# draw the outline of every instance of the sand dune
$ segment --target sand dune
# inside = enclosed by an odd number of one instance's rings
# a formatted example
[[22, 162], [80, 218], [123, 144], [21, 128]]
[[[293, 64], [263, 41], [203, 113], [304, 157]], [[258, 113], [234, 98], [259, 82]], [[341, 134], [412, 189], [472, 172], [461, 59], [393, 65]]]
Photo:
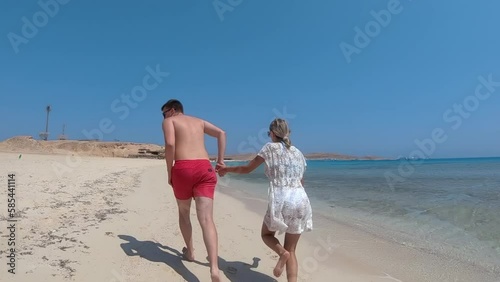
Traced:
[[65, 154], [74, 153], [83, 156], [116, 157], [132, 157], [155, 158], [164, 158], [164, 147], [158, 145], [128, 142], [108, 142], [81, 140], [47, 140], [49, 141], [36, 140], [31, 136], [17, 136], [0, 142], [0, 151], [7, 152], [28, 153], [51, 154]]

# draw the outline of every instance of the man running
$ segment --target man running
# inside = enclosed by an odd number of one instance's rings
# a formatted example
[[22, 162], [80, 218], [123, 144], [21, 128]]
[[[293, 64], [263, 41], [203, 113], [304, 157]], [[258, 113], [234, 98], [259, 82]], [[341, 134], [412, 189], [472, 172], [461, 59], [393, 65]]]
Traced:
[[[194, 197], [197, 215], [203, 234], [203, 238], [208, 254], [212, 281], [220, 281], [218, 263], [218, 240], [217, 231], [213, 219], [213, 202], [215, 187], [217, 183], [216, 169], [224, 166], [224, 158], [226, 143], [226, 136], [224, 131], [212, 124], [204, 120], [184, 114], [183, 106], [179, 100], [171, 99], [161, 107], [164, 119], [162, 124], [165, 142], [165, 155], [167, 167], [169, 184], [173, 187], [173, 191], [176, 198], [179, 212], [179, 226], [186, 245], [183, 251], [186, 260], [194, 261], [194, 251], [192, 237], [192, 227], [190, 219], [191, 202]], [[204, 134], [217, 138], [218, 142], [218, 156], [215, 171], [209, 160], [204, 141]]]

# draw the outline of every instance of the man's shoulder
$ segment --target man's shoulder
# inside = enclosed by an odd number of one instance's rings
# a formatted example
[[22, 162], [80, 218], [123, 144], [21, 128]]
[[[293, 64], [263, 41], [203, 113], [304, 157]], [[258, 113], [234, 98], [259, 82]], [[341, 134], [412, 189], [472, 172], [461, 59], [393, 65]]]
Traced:
[[201, 118], [195, 116], [189, 115], [184, 114], [183, 117], [185, 119], [187, 119], [193, 121], [203, 122], [205, 121]]
[[197, 117], [189, 115], [188, 115], [182, 114], [184, 115], [174, 116], [170, 118], [172, 121], [179, 122], [203, 122], [203, 119], [201, 119]]

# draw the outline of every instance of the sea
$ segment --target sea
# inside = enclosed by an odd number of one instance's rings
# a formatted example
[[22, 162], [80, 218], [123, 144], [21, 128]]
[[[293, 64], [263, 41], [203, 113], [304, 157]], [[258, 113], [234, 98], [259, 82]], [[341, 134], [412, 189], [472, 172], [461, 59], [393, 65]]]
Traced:
[[[402, 244], [413, 246], [434, 253], [452, 254], [459, 258], [497, 271], [500, 266], [500, 158], [454, 158], [456, 159], [340, 160], [308, 160], [306, 172], [304, 176], [304, 185], [311, 202], [314, 214], [346, 222], [363, 222], [391, 234], [390, 239]], [[244, 175], [231, 174], [231, 189], [239, 189], [250, 195], [263, 199], [267, 198], [268, 182], [262, 165], [250, 174]], [[228, 162], [227, 166], [244, 164], [246, 162]]]

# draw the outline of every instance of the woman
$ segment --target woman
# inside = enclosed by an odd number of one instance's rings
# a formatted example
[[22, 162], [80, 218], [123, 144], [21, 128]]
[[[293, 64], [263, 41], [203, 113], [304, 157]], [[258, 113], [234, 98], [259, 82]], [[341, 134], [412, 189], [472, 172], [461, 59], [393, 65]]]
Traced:
[[[281, 276], [285, 266], [289, 282], [297, 282], [298, 272], [298, 265], [295, 250], [301, 233], [312, 230], [312, 209], [307, 195], [303, 186], [303, 175], [305, 171], [306, 161], [300, 150], [291, 145], [289, 128], [287, 122], [282, 119], [274, 119], [270, 125], [268, 135], [273, 141], [265, 144], [255, 158], [246, 165], [219, 168], [218, 172], [220, 176], [230, 173], [248, 174], [265, 162], [266, 166], [265, 172], [270, 182], [268, 200], [269, 198], [268, 208], [263, 222], [261, 236], [266, 245], [279, 254], [279, 259], [273, 272], [276, 277]], [[283, 247], [275, 236], [275, 232], [286, 233]]]

